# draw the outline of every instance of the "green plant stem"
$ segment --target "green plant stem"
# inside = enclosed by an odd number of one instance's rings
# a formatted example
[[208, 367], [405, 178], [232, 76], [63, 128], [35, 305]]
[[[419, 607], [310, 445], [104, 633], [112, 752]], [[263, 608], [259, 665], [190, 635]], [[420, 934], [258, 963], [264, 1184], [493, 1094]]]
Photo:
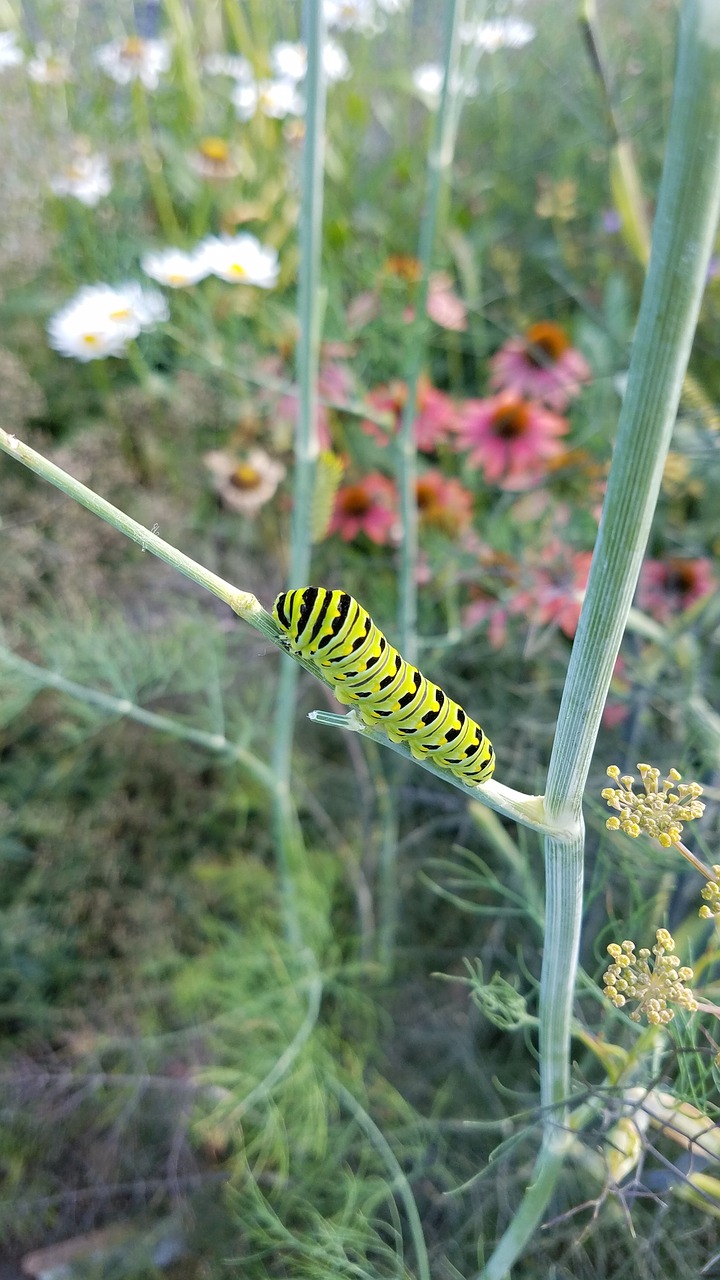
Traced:
[[611, 138], [610, 151], [610, 185], [616, 207], [621, 219], [622, 233], [628, 247], [643, 267], [647, 266], [650, 250], [651, 233], [632, 139], [624, 128], [615, 104], [609, 75], [598, 37], [596, 5], [595, 0], [584, 0], [580, 21], [591, 65], [596, 74], [603, 99]]
[[53, 689], [88, 705], [97, 707], [110, 715], [133, 720], [161, 733], [195, 744], [235, 762], [265, 790], [271, 791], [273, 783], [272, 770], [249, 751], [230, 741], [222, 734], [212, 734], [182, 723], [170, 717], [151, 712], [127, 699], [114, 696], [78, 683], [29, 661], [7, 649], [0, 648], [0, 665], [16, 671], [25, 679], [39, 686]]
[[603, 515], [561, 705], [549, 769], [545, 802], [549, 823], [563, 822], [576, 830], [568, 839], [546, 839], [547, 923], [540, 1000], [541, 1099], [547, 1119], [544, 1139], [526, 1196], [482, 1274], [484, 1280], [501, 1280], [529, 1241], [549, 1201], [562, 1164], [564, 1113], [557, 1107], [570, 1093], [570, 1028], [582, 904], [582, 800], [604, 704], [647, 543], [696, 324], [720, 210], [720, 6], [716, 0], [685, 0], [680, 17], [678, 60], [666, 154], [655, 223], [649, 269], [643, 294]]
[[254, 51], [254, 41], [244, 15], [242, 6], [238, 0], [224, 0], [223, 7], [229, 30], [232, 34], [236, 52], [247, 57], [248, 51]]
[[431, 1280], [430, 1264], [419, 1212], [408, 1178], [383, 1133], [352, 1093], [333, 1077], [328, 1077], [327, 1082], [329, 1088], [334, 1092], [344, 1109], [351, 1115], [370, 1143], [376, 1149], [393, 1179], [391, 1190], [401, 1201], [404, 1207], [410, 1234], [415, 1251], [418, 1280]]
[[317, 1025], [320, 1012], [323, 989], [323, 979], [316, 967], [314, 956], [309, 951], [306, 955], [309, 971], [308, 1007], [300, 1027], [265, 1077], [241, 1101], [233, 1100], [233, 1113], [241, 1116], [269, 1096], [278, 1083], [288, 1074]]
[[506, 786], [493, 778], [481, 784], [469, 784], [450, 772], [448, 768], [434, 764], [430, 758], [417, 760], [413, 757], [407, 744], [394, 742], [387, 738], [381, 729], [368, 727], [353, 710], [345, 715], [317, 710], [310, 712], [309, 717], [314, 722], [347, 731], [357, 733], [379, 743], [441, 779], [456, 787], [468, 797], [538, 832], [561, 835], [570, 833], [550, 823], [546, 816], [543, 796], [523, 793]]
[[91, 363], [90, 375], [101, 398], [104, 409], [111, 423], [117, 429], [121, 451], [136, 478], [141, 484], [150, 484], [152, 480], [152, 469], [140, 434], [126, 416], [119, 410], [115, 391], [112, 382], [106, 360], [98, 360]]
[[178, 78], [184, 93], [185, 105], [191, 126], [195, 128], [202, 117], [203, 97], [198, 72], [195, 52], [197, 42], [189, 10], [181, 0], [163, 0], [163, 7], [172, 28], [175, 60], [178, 70]]
[[175, 212], [171, 196], [163, 172], [163, 160], [155, 145], [148, 106], [146, 90], [139, 80], [134, 80], [131, 86], [132, 109], [141, 157], [144, 164], [160, 227], [171, 243], [181, 243], [181, 230]]
[[[0, 428], [0, 449], [53, 485], [140, 546], [215, 595], [275, 645], [283, 649], [284, 636], [273, 619], [253, 594], [238, 589], [157, 536], [157, 534], [133, 519], [30, 447]], [[467, 795], [536, 830], [545, 831], [550, 829], [544, 815], [543, 796], [529, 796], [507, 787], [493, 779], [479, 787], [469, 787], [445, 769], [440, 769], [429, 762], [418, 762], [429, 771], [456, 786]], [[408, 762], [413, 759], [406, 744], [392, 743], [378, 730], [371, 730], [353, 715], [343, 716], [317, 711], [309, 717], [318, 722], [362, 733], [403, 756]], [[314, 665], [295, 656], [293, 660], [320, 681], [324, 679]]]
[[651, 261], [643, 293], [603, 515], [563, 696], [548, 778], [547, 811], [578, 816], [603, 707], [630, 608], [651, 525], [699, 311], [720, 210], [720, 7], [712, 0], [685, 0], [681, 16], [678, 64], [665, 163], [655, 223]]
[[[407, 661], [415, 663], [417, 655], [417, 575], [418, 557], [417, 454], [415, 431], [418, 380], [426, 358], [428, 333], [427, 298], [441, 202], [453, 154], [454, 136], [454, 103], [460, 92], [458, 70], [460, 47], [459, 31], [466, 0], [446, 0], [443, 59], [445, 74], [440, 106], [428, 155], [425, 202], [420, 227], [418, 257], [421, 267], [421, 276], [415, 301], [415, 313], [407, 335], [406, 383], [407, 393], [396, 448], [396, 470], [402, 534], [399, 573], [399, 632], [401, 649]], [[397, 854], [397, 817], [386, 812], [384, 817], [379, 882], [378, 925], [378, 958], [384, 973], [392, 969], [398, 915]]]
[[271, 616], [264, 610], [255, 596], [250, 593], [239, 590], [159, 537], [155, 533], [127, 515], [14, 436], [0, 428], [0, 449], [23, 464], [40, 477], [55, 486], [136, 543], [222, 600], [236, 613], [276, 643], [279, 641], [279, 632]]
[[400, 562], [398, 630], [401, 650], [408, 661], [415, 663], [417, 651], [417, 593], [418, 525], [416, 488], [417, 472], [417, 453], [414, 431], [419, 376], [426, 358], [428, 333], [427, 298], [442, 197], [453, 157], [455, 133], [456, 100], [461, 94], [458, 70], [461, 46], [459, 32], [465, 9], [465, 0], [446, 0], [443, 45], [444, 84], [428, 157], [426, 198], [420, 226], [418, 257], [421, 267], [421, 277], [415, 302], [415, 315], [408, 332], [409, 356], [406, 372], [407, 396], [397, 442], [397, 474], [402, 532]]
[[384, 979], [389, 980], [393, 967], [398, 919], [397, 859], [399, 834], [399, 818], [397, 801], [398, 771], [393, 769], [389, 777], [382, 768], [377, 769], [377, 762], [373, 762], [375, 766], [372, 770], [380, 828], [377, 875], [378, 924], [376, 950], [377, 962]]
[[[303, 33], [308, 52], [306, 87], [306, 124], [303, 159], [298, 306], [299, 337], [297, 357], [299, 386], [289, 576], [289, 586], [304, 586], [309, 579], [312, 549], [312, 505], [316, 463], [319, 450], [317, 390], [321, 317], [320, 274], [322, 226], [325, 116], [325, 79], [323, 74], [324, 20], [323, 5], [306, 0], [303, 6]], [[274, 724], [273, 767], [276, 783], [274, 814], [281, 894], [284, 902], [287, 937], [296, 945], [302, 945], [302, 933], [298, 914], [295, 876], [304, 860], [299, 828], [287, 826], [298, 670], [293, 662], [281, 663]]]

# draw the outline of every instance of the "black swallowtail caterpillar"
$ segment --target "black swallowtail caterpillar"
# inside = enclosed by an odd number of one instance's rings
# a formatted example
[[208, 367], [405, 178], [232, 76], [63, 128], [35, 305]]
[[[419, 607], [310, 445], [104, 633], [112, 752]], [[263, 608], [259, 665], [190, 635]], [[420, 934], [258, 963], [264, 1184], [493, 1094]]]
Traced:
[[345, 592], [310, 586], [278, 595], [273, 607], [273, 617], [286, 635], [286, 647], [316, 665], [331, 685], [339, 702], [355, 706], [362, 720], [371, 727], [381, 726], [392, 741], [406, 741], [413, 755], [419, 759], [428, 757], [467, 782], [483, 782], [492, 776], [495, 763], [494, 749], [482, 730], [459, 705], [399, 655], [360, 604]]

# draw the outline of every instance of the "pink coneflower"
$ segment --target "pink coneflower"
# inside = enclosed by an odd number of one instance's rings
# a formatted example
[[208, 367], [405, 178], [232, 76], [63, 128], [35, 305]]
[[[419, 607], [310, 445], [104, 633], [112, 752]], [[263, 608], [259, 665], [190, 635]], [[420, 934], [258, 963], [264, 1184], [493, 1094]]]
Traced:
[[531, 399], [536, 399], [559, 411], [580, 394], [582, 384], [588, 381], [591, 375], [590, 368], [582, 354], [571, 346], [565, 329], [550, 320], [531, 325], [523, 337], [512, 338], [504, 344], [491, 360], [491, 387], [495, 389], [507, 388]]
[[336, 532], [347, 542], [353, 541], [361, 531], [377, 545], [384, 545], [393, 540], [397, 523], [396, 510], [396, 490], [392, 482], [380, 472], [367, 474], [361, 481], [341, 487], [336, 495], [335, 508], [328, 532]]
[[710, 560], [706, 558], [691, 558], [674, 557], [667, 560], [648, 560], [643, 564], [638, 587], [638, 603], [640, 608], [661, 622], [665, 622], [672, 616], [682, 612], [694, 603], [715, 590], [717, 583]]
[[563, 451], [559, 440], [568, 430], [568, 422], [542, 405], [523, 398], [517, 391], [507, 389], [487, 399], [466, 401], [459, 435], [461, 443], [470, 450], [470, 460], [481, 467], [487, 480], [507, 490], [516, 491], [531, 487], [545, 473], [549, 461]]
[[[423, 375], [418, 379], [414, 431], [416, 446], [421, 452], [434, 453], [439, 444], [454, 437], [459, 427], [458, 410], [451, 398], [445, 393], [432, 386], [428, 378]], [[400, 380], [394, 380], [390, 384], [376, 388], [367, 397], [368, 403], [376, 412], [394, 415], [387, 430], [371, 420], [363, 420], [360, 427], [383, 445], [387, 445], [394, 436], [399, 428], [408, 392], [407, 384]]]
[[425, 527], [434, 528], [454, 537], [468, 528], [472, 520], [473, 494], [456, 479], [445, 477], [439, 470], [433, 469], [425, 472], [418, 478], [416, 486], [416, 497], [420, 523]]

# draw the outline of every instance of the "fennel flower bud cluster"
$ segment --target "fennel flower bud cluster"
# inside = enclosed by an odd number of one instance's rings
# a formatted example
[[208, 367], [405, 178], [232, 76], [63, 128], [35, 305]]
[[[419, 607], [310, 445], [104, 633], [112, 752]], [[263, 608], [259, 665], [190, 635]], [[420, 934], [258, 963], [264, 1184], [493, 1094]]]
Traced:
[[635, 838], [644, 833], [657, 840], [662, 847], [671, 847], [679, 842], [684, 824], [703, 815], [705, 805], [697, 799], [702, 793], [702, 787], [698, 783], [680, 784], [681, 774], [672, 768], [662, 783], [662, 790], [657, 789], [661, 771], [646, 764], [638, 764], [645, 792], [637, 794], [633, 791], [634, 777], [630, 775], [621, 776], [618, 766], [609, 766], [607, 773], [620, 787], [604, 789], [601, 794], [610, 807], [618, 811], [619, 817], [610, 817], [605, 824], [609, 830], [621, 830], [629, 836]]
[[720, 864], [713, 864], [712, 869], [713, 879], [709, 880], [701, 891], [701, 895], [705, 902], [699, 911], [699, 916], [704, 919], [712, 919], [720, 916]]
[[[603, 994], [619, 1009], [629, 1001], [638, 1001], [637, 1008], [628, 1016], [638, 1022], [644, 1014], [651, 1025], [666, 1025], [673, 1019], [675, 1011], [668, 1007], [671, 1003], [690, 1012], [697, 1011], [698, 1004], [691, 990], [684, 985], [693, 978], [693, 969], [680, 965], [680, 959], [674, 953], [674, 940], [668, 930], [661, 928], [656, 931], [656, 945], [651, 949], [641, 948], [636, 957], [634, 943], [626, 940], [621, 944], [613, 943], [606, 947], [613, 961], [603, 976], [604, 985]], [[655, 958], [651, 969], [650, 963], [651, 953]]]

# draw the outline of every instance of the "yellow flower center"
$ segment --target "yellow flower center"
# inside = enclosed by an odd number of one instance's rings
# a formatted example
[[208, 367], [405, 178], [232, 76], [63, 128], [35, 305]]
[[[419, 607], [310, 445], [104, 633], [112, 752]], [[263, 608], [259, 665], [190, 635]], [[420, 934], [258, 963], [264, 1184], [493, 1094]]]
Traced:
[[89, 347], [97, 345], [98, 341], [98, 336], [94, 333], [86, 333], [82, 335], [82, 342]]
[[136, 62], [142, 60], [144, 53], [145, 42], [140, 36], [132, 36], [127, 38], [121, 47], [120, 52], [120, 56], [123, 60]]
[[227, 270], [230, 275], [240, 278], [244, 277], [248, 273], [241, 263], [234, 262], [229, 264]]
[[259, 472], [248, 462], [239, 464], [230, 477], [230, 482], [235, 488], [246, 491], [258, 488], [262, 482], [262, 478]]
[[201, 139], [198, 150], [203, 158], [214, 163], [222, 164], [227, 163], [229, 156], [229, 147], [223, 138], [212, 136]]
[[543, 321], [530, 326], [527, 330], [525, 336], [527, 347], [527, 358], [529, 362], [541, 368], [558, 361], [571, 344], [564, 329], [559, 325], [550, 321]]
[[119, 322], [128, 319], [131, 313], [130, 309], [126, 307], [127, 308], [121, 308], [115, 311], [109, 312], [109, 319], [114, 322]]

